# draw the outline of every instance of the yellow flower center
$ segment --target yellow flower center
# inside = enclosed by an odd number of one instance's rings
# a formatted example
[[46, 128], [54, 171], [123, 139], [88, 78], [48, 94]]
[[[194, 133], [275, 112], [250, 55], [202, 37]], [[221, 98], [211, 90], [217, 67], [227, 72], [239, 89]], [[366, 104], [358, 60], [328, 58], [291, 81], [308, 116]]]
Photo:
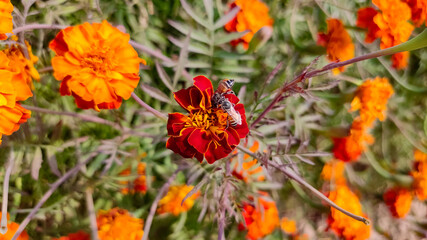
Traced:
[[109, 57], [109, 49], [95, 49], [89, 53], [88, 52], [84, 58], [83, 58], [81, 63], [82, 67], [87, 68], [89, 68], [97, 72], [101, 73], [105, 73], [114, 68], [114, 64], [111, 61], [112, 58]]
[[189, 118], [185, 126], [186, 127], [194, 127], [202, 129], [209, 130], [207, 129], [214, 130], [220, 129], [222, 130], [226, 128], [228, 119], [228, 114], [221, 109], [208, 109], [204, 110], [200, 110], [196, 112], [190, 112]]

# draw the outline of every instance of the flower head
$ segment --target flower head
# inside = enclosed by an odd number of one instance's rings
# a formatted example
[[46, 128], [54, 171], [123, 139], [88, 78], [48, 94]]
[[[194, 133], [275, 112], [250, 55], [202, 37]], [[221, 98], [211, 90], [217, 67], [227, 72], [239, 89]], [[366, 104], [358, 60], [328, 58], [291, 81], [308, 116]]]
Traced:
[[203, 76], [194, 77], [194, 86], [174, 93], [174, 97], [178, 104], [188, 112], [188, 115], [177, 113], [170, 113], [167, 125], [169, 138], [167, 142], [166, 147], [186, 158], [197, 158], [201, 163], [204, 156], [210, 165], [217, 160], [226, 157], [239, 143], [241, 138], [245, 138], [249, 131], [247, 123], [243, 104], [239, 103], [239, 99], [233, 94], [226, 94], [225, 97], [234, 105], [234, 109], [240, 114], [242, 120], [242, 124], [234, 126], [230, 123], [230, 119], [228, 113], [221, 108], [214, 108], [211, 101], [214, 92], [212, 84], [210, 80]]
[[[19, 224], [18, 223], [9, 221], [9, 213], [7, 213], [7, 221], [8, 219], [7, 227], [8, 231], [3, 235], [4, 234], [0, 234], [0, 240], [8, 240], [12, 239], [14, 235], [18, 229], [19, 228]], [[17, 239], [18, 240], [29, 240], [29, 237], [26, 231], [24, 230], [19, 236]], [[0, 211], [0, 219], [2, 214]]]
[[356, 25], [362, 28], [366, 28], [368, 31], [366, 35], [365, 42], [370, 43], [372, 43], [375, 39], [379, 37], [378, 35], [380, 30], [373, 20], [374, 18], [378, 13], [378, 11], [373, 8], [369, 7], [365, 8], [362, 8], [358, 10], [357, 15], [357, 21]]
[[276, 205], [274, 201], [267, 200], [263, 197], [259, 197], [252, 203], [243, 203], [242, 213], [245, 223], [239, 223], [239, 229], [242, 230], [247, 229], [247, 238], [253, 240], [259, 239], [271, 233], [280, 225], [280, 221]]
[[[258, 163], [258, 159], [247, 160], [251, 157], [247, 154], [244, 154], [243, 159], [244, 161], [240, 167], [239, 164], [236, 160], [235, 162], [232, 174], [237, 178], [242, 180], [246, 182], [248, 182], [252, 180], [259, 181], [263, 181], [265, 178], [262, 168]], [[253, 145], [249, 148], [250, 151], [254, 153], [259, 150], [259, 143], [258, 141], [254, 141]], [[230, 160], [233, 161], [233, 159]]]
[[58, 238], [54, 238], [51, 240], [89, 240], [91, 239], [89, 234], [83, 231], [80, 231], [76, 233], [71, 233], [67, 236], [62, 237]]
[[116, 208], [106, 211], [99, 211], [97, 216], [98, 234], [100, 240], [140, 240], [143, 235], [143, 222], [140, 218], [135, 218], [129, 214], [127, 210]]
[[417, 149], [414, 154], [414, 160], [415, 158], [414, 164], [413, 171], [411, 171], [411, 174], [414, 179], [413, 188], [416, 195], [420, 201], [424, 201], [427, 200], [427, 154], [422, 152]]
[[6, 33], [11, 33], [13, 29], [12, 15], [11, 14], [13, 11], [13, 6], [10, 1], [11, 0], [0, 0], [0, 40], [4, 40], [8, 38], [5, 34]]
[[183, 212], [185, 212], [192, 208], [194, 204], [196, 199], [200, 196], [200, 192], [198, 191], [189, 197], [182, 203], [183, 199], [187, 196], [186, 195], [195, 187], [186, 185], [180, 185], [176, 186], [169, 187], [168, 193], [159, 201], [159, 206], [157, 212], [160, 214], [167, 213], [171, 213], [176, 216]]
[[[414, 24], [416, 27], [420, 27], [425, 21], [427, 17], [427, 1], [425, 0], [405, 0], [405, 1], [411, 9], [411, 19]], [[427, 23], [426, 21], [426, 25], [427, 27]]]
[[266, 4], [259, 0], [236, 0], [230, 5], [230, 9], [231, 9], [237, 6], [240, 7], [240, 11], [237, 13], [236, 17], [225, 25], [225, 29], [229, 32], [242, 32], [248, 30], [250, 31], [241, 38], [237, 40], [233, 40], [231, 43], [234, 47], [240, 43], [243, 43], [243, 46], [247, 49], [252, 38], [256, 32], [265, 26], [273, 26], [273, 19], [269, 15], [269, 9]]
[[390, 210], [393, 216], [397, 218], [402, 218], [406, 216], [406, 215], [409, 211], [410, 210], [413, 197], [411, 192], [408, 189], [404, 188], [396, 187], [388, 190], [384, 193], [383, 198], [386, 204]]
[[330, 181], [335, 183], [336, 184], [342, 184], [346, 182], [344, 175], [345, 165], [344, 161], [340, 161], [332, 160], [325, 164], [321, 173], [322, 179], [326, 181]]
[[[343, 23], [338, 19], [333, 19], [327, 19], [327, 33], [319, 33], [318, 38], [318, 44], [326, 48], [327, 54], [329, 60], [334, 62], [339, 61], [344, 61], [350, 59], [354, 57], [354, 45], [350, 36], [344, 27]], [[337, 68], [339, 69], [334, 69], [334, 73], [337, 74], [340, 72], [344, 71], [344, 67]]]
[[[128, 187], [122, 188], [121, 191], [123, 194], [134, 193], [140, 193], [145, 194], [147, 190], [146, 179], [145, 170], [146, 164], [141, 162], [142, 163], [139, 163], [137, 167], [137, 172], [138, 176], [131, 185], [129, 181], [122, 181], [121, 183], [124, 185], [128, 185]], [[131, 169], [129, 168], [127, 169], [126, 169], [119, 174], [122, 176], [129, 176], [131, 173]]]
[[86, 109], [92, 108], [98, 111], [101, 109], [112, 109], [120, 107], [123, 99], [128, 99], [139, 81], [139, 69], [140, 63], [145, 63], [145, 61], [139, 58], [137, 53], [129, 43], [129, 34], [122, 33], [120, 30], [110, 25], [106, 20], [101, 23], [85, 24], [67, 28], [59, 32], [55, 39], [51, 41], [49, 47], [57, 54], [52, 60], [52, 64], [54, 71], [54, 77], [61, 82], [60, 91], [61, 95], [70, 95], [74, 96], [76, 103], [79, 108]]
[[[330, 228], [340, 237], [347, 240], [361, 240], [368, 239], [370, 234], [370, 227], [359, 221], [358, 221], [331, 207], [331, 212], [328, 219], [328, 223]], [[354, 214], [359, 215], [366, 216], [362, 211], [362, 207], [360, 203], [359, 199], [350, 189], [346, 184], [337, 184], [335, 190], [329, 192], [329, 199], [336, 203], [339, 206]]]
[[0, 145], [1, 143], [1, 138], [3, 134], [10, 135], [19, 129], [21, 123], [26, 122], [31, 115], [30, 111], [22, 107], [18, 101], [25, 100], [32, 95], [30, 88], [21, 78], [16, 77], [20, 72], [14, 72], [12, 67], [11, 67], [13, 63], [9, 59], [7, 55], [2, 51], [0, 51], [0, 121]]
[[287, 234], [292, 235], [296, 235], [297, 231], [296, 222], [293, 220], [289, 220], [288, 218], [284, 217], [280, 220], [280, 226], [282, 230], [283, 231]]
[[351, 111], [355, 111], [359, 110], [361, 120], [365, 125], [370, 127], [376, 119], [382, 121], [386, 118], [387, 103], [389, 99], [394, 93], [393, 89], [387, 78], [376, 77], [375, 79], [369, 79], [365, 80], [363, 84], [356, 90], [356, 95], [351, 103]]

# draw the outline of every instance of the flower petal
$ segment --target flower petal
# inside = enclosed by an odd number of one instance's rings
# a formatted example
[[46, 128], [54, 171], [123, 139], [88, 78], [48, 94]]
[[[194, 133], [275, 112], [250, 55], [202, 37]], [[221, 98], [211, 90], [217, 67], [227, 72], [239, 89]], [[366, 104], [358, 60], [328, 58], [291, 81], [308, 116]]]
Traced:
[[212, 137], [205, 131], [203, 130], [197, 129], [193, 131], [193, 133], [189, 136], [188, 140], [189, 144], [193, 146], [197, 151], [204, 154], [207, 150], [211, 141], [212, 141]]
[[181, 131], [184, 127], [184, 125], [188, 118], [187, 116], [180, 113], [170, 113], [169, 116], [167, 125], [168, 135], [171, 136], [179, 136], [179, 135]]
[[194, 82], [194, 86], [195, 86], [202, 92], [206, 92], [208, 97], [211, 98], [213, 94], [213, 88], [212, 84], [210, 80], [204, 76], [201, 75], [194, 78], [193, 77]]

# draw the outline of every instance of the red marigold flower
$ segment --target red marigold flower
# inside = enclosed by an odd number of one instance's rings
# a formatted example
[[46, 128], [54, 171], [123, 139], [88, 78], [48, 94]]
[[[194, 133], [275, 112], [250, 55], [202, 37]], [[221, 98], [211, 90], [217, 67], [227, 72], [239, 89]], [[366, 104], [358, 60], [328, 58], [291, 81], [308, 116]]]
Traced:
[[175, 92], [174, 96], [179, 105], [187, 111], [188, 115], [177, 113], [170, 113], [167, 125], [169, 138], [167, 142], [166, 147], [186, 158], [195, 158], [202, 162], [204, 156], [210, 165], [217, 160], [225, 157], [232, 152], [239, 143], [241, 138], [244, 138], [249, 132], [243, 104], [239, 103], [239, 99], [233, 94], [226, 94], [225, 97], [234, 105], [234, 109], [240, 114], [242, 120], [242, 124], [234, 126], [230, 124], [229, 115], [225, 111], [220, 108], [214, 108], [211, 101], [214, 92], [212, 84], [210, 80], [203, 76], [194, 77], [194, 86]]
[[137, 53], [129, 43], [130, 38], [129, 34], [125, 34], [104, 20], [102, 23], [85, 24], [67, 28], [59, 32], [55, 39], [49, 43], [49, 47], [57, 54], [52, 60], [52, 66], [54, 70], [54, 77], [61, 82], [60, 92], [62, 96], [71, 95], [75, 98], [76, 103], [79, 108], [86, 109], [92, 108], [98, 111], [101, 109], [112, 109], [119, 108], [123, 99], [127, 100], [139, 82], [139, 69], [140, 63], [145, 63], [145, 61], [139, 58]]
[[373, 18], [379, 13], [374, 8], [369, 7], [365, 8], [362, 8], [358, 10], [357, 15], [357, 22], [356, 24], [358, 27], [365, 28], [369, 31], [366, 35], [365, 42], [370, 43], [372, 43], [375, 39], [379, 37], [378, 35], [380, 30], [378, 26], [374, 23]]
[[252, 38], [256, 32], [260, 29], [265, 26], [272, 26], [274, 21], [269, 15], [269, 9], [266, 4], [259, 0], [236, 0], [230, 5], [230, 9], [231, 9], [237, 6], [240, 7], [240, 11], [237, 13], [236, 17], [225, 25], [225, 29], [229, 32], [242, 32], [248, 30], [250, 31], [241, 38], [237, 40], [233, 40], [231, 43], [234, 47], [240, 43], [243, 43], [244, 48], [247, 49]]
[[18, 101], [26, 99], [32, 95], [28, 85], [24, 84], [20, 84], [23, 82], [21, 78], [16, 78], [17, 72], [12, 72], [11, 67], [12, 63], [4, 52], [0, 51], [0, 122], [0, 145], [1, 141], [2, 134], [9, 135], [18, 130], [21, 124], [27, 121], [27, 120], [31, 115], [30, 111], [22, 107]]
[[0, 0], [0, 40], [4, 40], [8, 38], [5, 34], [6, 33], [11, 33], [13, 29], [12, 15], [11, 14], [13, 11], [13, 6], [10, 1], [11, 0]]
[[[370, 235], [370, 227], [359, 221], [358, 221], [331, 207], [331, 212], [328, 219], [328, 223], [330, 228], [340, 237], [347, 240], [361, 240], [368, 239]], [[330, 192], [328, 197], [339, 206], [354, 214], [359, 215], [366, 217], [362, 210], [362, 207], [358, 197], [354, 194], [346, 184], [337, 184], [335, 190]]]
[[[8, 220], [7, 227], [8, 231], [3, 235], [4, 234], [0, 234], [0, 240], [8, 240], [12, 239], [19, 227], [19, 224], [15, 222], [10, 222], [9, 219], [9, 213], [7, 213], [7, 222]], [[18, 236], [17, 240], [29, 240], [29, 237], [26, 231], [25, 230]], [[0, 211], [0, 219], [2, 215], [2, 214]]]
[[143, 235], [143, 222], [140, 218], [135, 218], [129, 214], [129, 212], [123, 209], [115, 208], [108, 211], [99, 211], [97, 216], [98, 234], [100, 240], [140, 240]]
[[[409, 6], [411, 9], [411, 19], [414, 24], [416, 27], [420, 27], [425, 21], [427, 17], [427, 1], [425, 0], [404, 0]], [[427, 27], [427, 23], [426, 21], [426, 25]]]
[[62, 237], [58, 238], [54, 238], [51, 240], [90, 240], [91, 238], [89, 234], [83, 231], [80, 231], [76, 233], [71, 233], [67, 236]]
[[[130, 187], [126, 187], [121, 189], [121, 192], [124, 194], [132, 193], [132, 194], [136, 193], [140, 193], [145, 194], [147, 190], [146, 179], [145, 170], [146, 164], [142, 162], [138, 164], [137, 171], [138, 177], [135, 179]], [[122, 176], [129, 176], [131, 173], [131, 169], [129, 168], [127, 169], [126, 169], [119, 174]], [[130, 185], [130, 181], [121, 181], [121, 184], [126, 185]]]
[[414, 164], [413, 171], [411, 171], [411, 174], [414, 179], [413, 188], [415, 193], [417, 197], [420, 201], [424, 201], [427, 200], [427, 154], [422, 152], [417, 149], [414, 154], [414, 160], [415, 158]]
[[[235, 160], [237, 159], [232, 159], [229, 161], [235, 161], [235, 162], [232, 173], [235, 177], [242, 180], [246, 182], [248, 182], [252, 180], [259, 181], [263, 181], [265, 178], [262, 168], [258, 163], [258, 159], [254, 159], [247, 161], [250, 157], [248, 154], [244, 154], [243, 158], [244, 162], [239, 167], [239, 163]], [[253, 145], [249, 148], [250, 151], [254, 153], [259, 150], [259, 143], [258, 141], [254, 141]]]
[[406, 216], [409, 211], [410, 210], [413, 197], [411, 193], [408, 189], [404, 188], [396, 187], [388, 190], [383, 194], [383, 198], [386, 204], [390, 210], [393, 216], [397, 218], [402, 218]]
[[181, 185], [177, 186], [173, 186], [169, 188], [168, 192], [159, 202], [159, 207], [157, 211], [160, 214], [167, 213], [171, 213], [176, 216], [183, 212], [185, 212], [192, 208], [194, 204], [196, 199], [200, 196], [200, 192], [198, 191], [188, 198], [182, 203], [183, 199], [187, 196], [186, 195], [195, 187], [186, 185]]
[[[344, 27], [343, 23], [338, 19], [332, 19], [327, 19], [327, 33], [319, 33], [318, 38], [318, 44], [326, 48], [327, 54], [328, 59], [333, 62], [340, 61], [344, 61], [350, 59], [354, 57], [354, 45], [350, 36]], [[344, 71], [344, 67], [342, 67], [333, 70], [334, 74], [338, 74], [340, 72]]]
[[245, 223], [239, 223], [239, 230], [247, 229], [247, 238], [252, 240], [256, 240], [262, 238], [271, 233], [280, 225], [280, 221], [277, 208], [275, 202], [267, 200], [262, 197], [257, 197], [257, 203], [243, 203], [242, 215], [243, 215]]

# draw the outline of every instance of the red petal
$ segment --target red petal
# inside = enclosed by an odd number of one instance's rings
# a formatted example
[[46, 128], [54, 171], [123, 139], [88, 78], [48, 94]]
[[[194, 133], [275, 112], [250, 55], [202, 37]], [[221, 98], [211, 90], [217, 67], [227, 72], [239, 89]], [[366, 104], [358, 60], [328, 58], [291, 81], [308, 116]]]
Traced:
[[200, 91], [200, 90], [194, 87], [190, 89], [189, 93], [190, 101], [192, 106], [198, 109], [203, 108], [201, 109], [205, 109], [206, 103], [205, 105], [204, 98], [204, 97]]
[[188, 140], [189, 144], [193, 146], [197, 151], [204, 154], [207, 150], [210, 142], [212, 141], [212, 137], [209, 135], [208, 135], [206, 131], [198, 129], [197, 129], [193, 131], [193, 133], [189, 136]]
[[205, 92], [207, 93], [209, 98], [211, 98], [213, 94], [213, 88], [212, 84], [210, 80], [204, 76], [201, 76], [201, 75], [194, 78], [193, 77], [194, 82], [194, 86], [196, 86], [201, 92]]
[[197, 152], [197, 150], [188, 143], [188, 138], [191, 133], [196, 129], [193, 128], [186, 128], [188, 129], [184, 129], [181, 133], [181, 136], [177, 137], [170, 137], [167, 142], [166, 147], [186, 158], [191, 158], [195, 156]]
[[211, 142], [208, 150], [204, 155], [208, 163], [211, 164], [215, 162], [215, 161], [225, 157], [230, 153], [231, 153], [232, 149], [228, 149], [222, 146], [223, 145], [216, 146], [214, 142]]
[[186, 121], [188, 117], [187, 116], [180, 113], [170, 113], [169, 116], [167, 125], [168, 135], [171, 136], [179, 136], [179, 135], [181, 131], [184, 127]]
[[226, 94], [225, 96], [230, 102], [234, 104], [238, 104], [239, 100], [240, 101], [238, 97], [233, 94]]
[[240, 142], [240, 136], [238, 132], [234, 129], [232, 128], [228, 128], [226, 131], [228, 136], [227, 139], [228, 144], [231, 146], [237, 146]]
[[177, 102], [180, 106], [188, 111], [189, 111], [189, 108], [187, 107], [191, 106], [190, 90], [195, 87], [189, 87], [191, 88], [183, 89], [179, 90], [179, 91], [174, 93], [174, 97]]

